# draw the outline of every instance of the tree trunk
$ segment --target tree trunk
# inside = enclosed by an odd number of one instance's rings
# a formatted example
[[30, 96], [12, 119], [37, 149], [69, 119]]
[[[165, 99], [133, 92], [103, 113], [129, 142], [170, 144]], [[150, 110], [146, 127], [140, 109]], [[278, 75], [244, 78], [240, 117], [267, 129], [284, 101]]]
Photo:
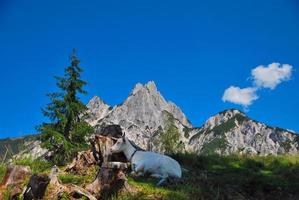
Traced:
[[[125, 171], [128, 167], [126, 162], [118, 162], [121, 161], [126, 161], [124, 155], [115, 155], [111, 156], [110, 150], [116, 141], [111, 138], [103, 136], [96, 135], [94, 139], [94, 145], [97, 145], [92, 149], [97, 149], [99, 152], [99, 154], [102, 159], [101, 166], [94, 182], [86, 186], [86, 189], [99, 199], [108, 199], [112, 196], [116, 196], [122, 189], [126, 187], [127, 183], [126, 177], [125, 175]], [[119, 160], [116, 162], [111, 160]]]

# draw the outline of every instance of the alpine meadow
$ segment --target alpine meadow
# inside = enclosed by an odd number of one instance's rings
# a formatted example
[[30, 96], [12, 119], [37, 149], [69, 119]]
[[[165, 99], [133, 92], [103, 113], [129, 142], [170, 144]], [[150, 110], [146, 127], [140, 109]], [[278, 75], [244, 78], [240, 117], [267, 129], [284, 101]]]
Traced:
[[92, 200], [292, 200], [299, 199], [299, 92], [298, 58], [299, 42], [299, 5], [296, 1], [272, 0], [243, 2], [232, 0], [227, 1], [213, 0], [208, 2], [194, 1], [92, 1], [8, 1], [4, 0], [0, 5], [0, 63], [1, 106], [0, 125], [0, 200], [73, 200], [77, 199]]

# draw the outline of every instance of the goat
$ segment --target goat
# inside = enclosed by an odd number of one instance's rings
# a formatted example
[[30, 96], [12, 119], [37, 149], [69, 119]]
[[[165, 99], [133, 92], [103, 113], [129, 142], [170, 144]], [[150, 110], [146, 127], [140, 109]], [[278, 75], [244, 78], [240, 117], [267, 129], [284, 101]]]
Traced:
[[131, 161], [132, 171], [138, 175], [143, 175], [146, 173], [150, 174], [151, 177], [159, 178], [161, 180], [157, 183], [157, 187], [161, 185], [170, 177], [177, 178], [181, 178], [182, 174], [181, 167], [177, 161], [173, 159], [168, 156], [152, 152], [139, 150], [135, 147], [132, 144], [124, 135], [120, 138], [119, 138], [115, 144], [111, 148], [111, 153], [116, 153], [123, 152], [129, 162]]

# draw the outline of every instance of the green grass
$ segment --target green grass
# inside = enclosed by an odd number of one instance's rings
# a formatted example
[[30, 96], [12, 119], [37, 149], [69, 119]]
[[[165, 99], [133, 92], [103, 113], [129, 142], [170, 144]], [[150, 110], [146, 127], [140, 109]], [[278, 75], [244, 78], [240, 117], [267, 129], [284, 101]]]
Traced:
[[[92, 167], [88, 169], [86, 169], [87, 171], [86, 175], [78, 175], [70, 173], [64, 172], [66, 173], [61, 173], [58, 177], [62, 182], [63, 183], [69, 183], [77, 185], [82, 185], [93, 182], [93, 181], [95, 178], [98, 171], [98, 167]], [[63, 169], [62, 170], [63, 172]]]
[[71, 183], [77, 185], [81, 185], [89, 181], [88, 180], [85, 176], [84, 176], [69, 174], [62, 174], [58, 176], [62, 183], [66, 184], [67, 183]]
[[191, 198], [197, 195], [200, 195], [201, 191], [200, 188], [193, 185], [177, 184], [171, 184], [167, 186], [161, 187], [157, 187], [156, 184], [158, 180], [157, 179], [141, 177], [136, 178], [130, 177], [128, 179], [128, 183], [136, 189], [137, 191], [131, 194], [127, 193], [113, 198], [115, 200], [135, 200], [133, 199], [144, 200], [164, 199], [167, 200], [180, 200], [193, 199]]
[[[232, 155], [228, 156], [210, 155], [180, 154], [175, 154], [171, 156], [178, 161], [184, 169], [183, 178], [175, 182], [171, 182], [165, 186], [161, 187], [156, 187], [157, 179], [146, 177], [132, 177], [128, 174], [128, 184], [132, 187], [134, 192], [125, 192], [116, 197], [113, 197], [114, 200], [153, 200], [157, 199], [170, 200], [174, 199], [178, 200], [199, 199], [275, 199], [299, 199], [299, 155], [269, 156], [248, 156]], [[69, 173], [65, 173], [62, 167], [58, 178], [65, 184], [70, 183], [82, 186], [92, 182], [96, 175], [98, 168], [90, 168], [86, 175], [76, 175]], [[15, 164], [25, 165], [29, 166], [36, 173], [40, 173], [49, 171], [51, 165], [45, 161], [39, 160], [34, 161], [27, 159], [28, 160], [15, 161]], [[0, 165], [0, 180], [6, 170], [5, 166]]]
[[34, 173], [44, 173], [50, 171], [52, 164], [46, 161], [40, 159], [36, 159], [34, 160], [30, 158], [26, 159], [18, 160], [14, 160], [13, 163], [16, 165], [29, 166], [33, 174]]
[[9, 187], [4, 191], [3, 192], [3, 200], [10, 200], [10, 194], [12, 189], [13, 188]]
[[200, 156], [193, 154], [177, 154], [171, 156], [179, 161], [183, 167], [188, 170], [183, 176], [182, 180], [175, 184], [170, 184], [163, 187], [156, 187], [157, 179], [147, 178], [137, 178], [129, 177], [128, 181], [130, 185], [137, 189], [135, 193], [126, 193], [112, 199], [117, 200], [148, 200], [161, 199], [165, 200], [172, 199], [246, 199], [299, 199], [299, 155], [294, 155], [258, 157], [249, 157], [237, 155], [226, 156], [210, 155]]
[[212, 155], [206, 156], [200, 156], [189, 154], [179, 154], [172, 156], [175, 158], [186, 168], [191, 171], [184, 176], [187, 178], [189, 184], [199, 185], [204, 192], [203, 199], [214, 199], [218, 196], [229, 199], [233, 199], [238, 198], [238, 194], [249, 199], [249, 197], [259, 199], [264, 198], [268, 199], [269, 195], [275, 199], [283, 198], [288, 199], [288, 197], [293, 198], [294, 196], [299, 197], [299, 192], [297, 188], [299, 188], [299, 155], [272, 156], [262, 157], [261, 156], [249, 157], [237, 155], [225, 156]]
[[0, 183], [1, 183], [5, 175], [7, 169], [6, 165], [2, 164], [0, 164]]

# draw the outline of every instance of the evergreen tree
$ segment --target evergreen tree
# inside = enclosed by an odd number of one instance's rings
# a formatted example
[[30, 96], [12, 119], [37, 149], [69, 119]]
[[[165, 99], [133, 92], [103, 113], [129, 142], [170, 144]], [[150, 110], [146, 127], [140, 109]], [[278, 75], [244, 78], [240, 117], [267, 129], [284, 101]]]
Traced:
[[47, 148], [57, 151], [61, 151], [58, 154], [64, 155], [68, 153], [76, 147], [84, 145], [85, 137], [93, 131], [91, 127], [84, 121], [85, 113], [87, 107], [83, 104], [78, 95], [82, 94], [86, 94], [86, 92], [83, 88], [87, 83], [81, 79], [82, 70], [79, 66], [80, 62], [76, 55], [76, 51], [74, 49], [70, 58], [71, 65], [65, 69], [65, 73], [63, 77], [54, 77], [57, 81], [57, 85], [60, 90], [59, 92], [51, 93], [47, 95], [50, 99], [50, 103], [42, 111], [44, 115], [50, 119], [51, 123], [45, 123], [38, 129], [42, 132], [44, 142]]

